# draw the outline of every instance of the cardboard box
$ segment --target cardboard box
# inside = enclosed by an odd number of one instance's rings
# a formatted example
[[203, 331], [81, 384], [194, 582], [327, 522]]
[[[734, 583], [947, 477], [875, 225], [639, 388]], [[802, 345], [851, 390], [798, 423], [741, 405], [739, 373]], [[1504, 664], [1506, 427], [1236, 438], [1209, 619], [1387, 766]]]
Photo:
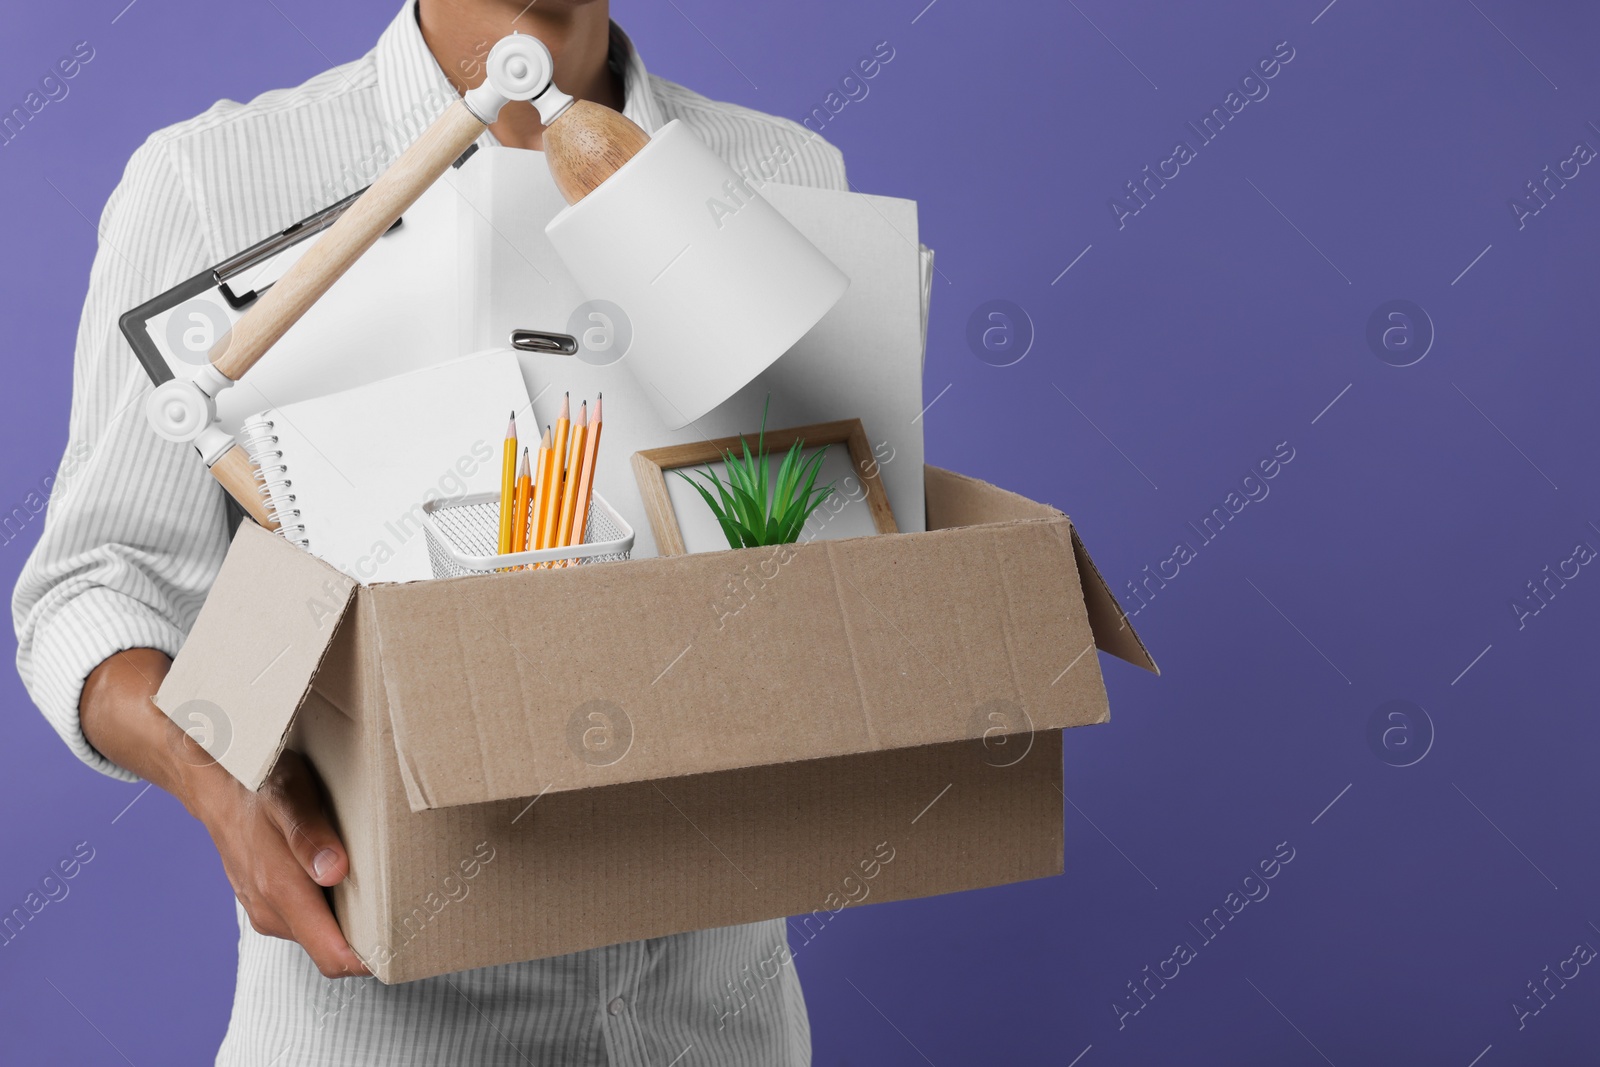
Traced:
[[351, 875], [332, 895], [345, 936], [384, 983], [771, 917], [799, 916], [802, 932], [845, 905], [932, 895], [1058, 874], [1063, 868], [1060, 730], [1109, 718], [1096, 648], [1155, 671], [1065, 514], [976, 480], [927, 468], [928, 532], [366, 588], [260, 527], [244, 526], [156, 701], [180, 727], [204, 722], [207, 747], [241, 783], [258, 788], [286, 745], [305, 754], [322, 779], [351, 860]]

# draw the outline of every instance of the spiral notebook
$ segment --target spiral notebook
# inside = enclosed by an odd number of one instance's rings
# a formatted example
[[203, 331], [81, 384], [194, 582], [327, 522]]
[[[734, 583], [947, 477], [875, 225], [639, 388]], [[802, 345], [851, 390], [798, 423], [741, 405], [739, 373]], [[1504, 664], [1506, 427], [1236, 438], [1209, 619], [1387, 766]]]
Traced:
[[503, 350], [473, 355], [340, 392], [272, 408], [245, 419], [238, 439], [261, 470], [262, 490], [282, 535], [363, 583], [410, 581], [432, 577], [422, 526], [422, 503], [499, 489], [502, 440], [509, 408], [517, 411], [519, 439], [532, 440], [537, 436], [530, 401], [515, 353]]

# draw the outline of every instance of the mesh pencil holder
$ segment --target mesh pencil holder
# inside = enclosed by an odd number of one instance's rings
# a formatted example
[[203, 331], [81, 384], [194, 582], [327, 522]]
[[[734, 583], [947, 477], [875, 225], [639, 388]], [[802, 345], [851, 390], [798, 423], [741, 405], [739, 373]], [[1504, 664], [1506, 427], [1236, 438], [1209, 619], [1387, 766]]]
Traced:
[[492, 573], [529, 564], [571, 560], [569, 565], [628, 560], [634, 540], [634, 530], [599, 493], [592, 494], [583, 543], [567, 547], [498, 555], [500, 494], [481, 493], [450, 501], [435, 501], [423, 504], [423, 523], [434, 578], [445, 578]]

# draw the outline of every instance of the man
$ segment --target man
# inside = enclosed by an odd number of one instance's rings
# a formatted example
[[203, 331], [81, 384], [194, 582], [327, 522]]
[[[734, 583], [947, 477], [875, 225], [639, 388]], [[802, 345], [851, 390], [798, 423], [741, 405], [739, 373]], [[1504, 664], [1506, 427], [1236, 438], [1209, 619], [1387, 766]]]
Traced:
[[[796, 124], [705, 98], [650, 75], [600, 0], [409, 0], [369, 55], [288, 90], [271, 92], [245, 105], [224, 101], [195, 119], [158, 132], [136, 152], [106, 207], [78, 340], [68, 453], [75, 466], [52, 500], [43, 535], [19, 581], [14, 600], [21, 674], [42, 711], [84, 762], [114, 777], [146, 779], [174, 794], [211, 834], [240, 905], [239, 974], [232, 1021], [216, 1062], [227, 1065], [638, 1064], [705, 1064], [802, 1064], [810, 1061], [809, 1023], [792, 966], [734, 1015], [722, 1008], [727, 990], [786, 943], [783, 921], [700, 932], [388, 987], [375, 982], [343, 938], [322, 891], [346, 878], [349, 863], [304, 762], [289, 752], [258, 795], [247, 792], [164, 717], [151, 701], [220, 567], [229, 540], [223, 495], [191, 448], [162, 442], [144, 425], [142, 399], [150, 383], [115, 325], [119, 314], [373, 178], [455, 95], [482, 80], [486, 49], [513, 29], [538, 36], [553, 52], [557, 84], [569, 93], [620, 109], [648, 132], [680, 118], [736, 167], [760, 170], [784, 147], [789, 160], [775, 180], [842, 189], [845, 175], [838, 151]], [[532, 105], [511, 104], [482, 142], [538, 150], [544, 130]]]

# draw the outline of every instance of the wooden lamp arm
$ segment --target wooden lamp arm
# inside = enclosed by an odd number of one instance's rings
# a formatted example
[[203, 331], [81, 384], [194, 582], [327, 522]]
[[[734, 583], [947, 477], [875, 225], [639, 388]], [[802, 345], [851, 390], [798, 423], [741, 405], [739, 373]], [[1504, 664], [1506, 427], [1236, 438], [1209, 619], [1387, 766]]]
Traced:
[[237, 382], [306, 313], [482, 133], [486, 126], [464, 101], [455, 102], [370, 186], [280, 279], [271, 286], [210, 352], [210, 362], [224, 377]]
[[244, 448], [236, 442], [208, 468], [216, 480], [253, 520], [268, 530], [278, 530], [279, 524], [272, 516], [257, 476], [257, 468]]

